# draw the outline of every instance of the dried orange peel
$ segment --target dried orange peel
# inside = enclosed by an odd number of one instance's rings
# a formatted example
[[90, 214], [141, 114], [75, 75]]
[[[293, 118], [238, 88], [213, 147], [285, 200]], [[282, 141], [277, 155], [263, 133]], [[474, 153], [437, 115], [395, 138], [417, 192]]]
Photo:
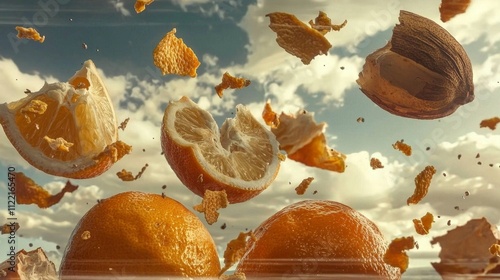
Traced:
[[[326, 139], [324, 133], [327, 126], [326, 122], [318, 123], [314, 120], [314, 114], [301, 109], [295, 114], [287, 114], [282, 112], [279, 116], [278, 121], [268, 122], [269, 118], [265, 123], [278, 124], [276, 127], [271, 126], [271, 130], [280, 144], [280, 148], [286, 151], [288, 158], [304, 164], [310, 166], [337, 172], [344, 172], [345, 168], [345, 155], [327, 146]], [[264, 111], [266, 115], [263, 114], [264, 117], [272, 115], [270, 105], [266, 104]]]
[[140, 13], [144, 11], [146, 8], [146, 6], [151, 4], [155, 0], [136, 0], [135, 5], [134, 3], [134, 8], [136, 12], [136, 13]]
[[219, 216], [218, 210], [222, 208], [226, 208], [228, 206], [229, 202], [227, 198], [227, 195], [225, 191], [216, 191], [206, 190], [201, 204], [196, 205], [192, 208], [197, 211], [204, 214], [206, 220], [209, 225], [211, 225], [216, 222]]
[[384, 262], [394, 267], [400, 268], [401, 273], [403, 273], [407, 270], [409, 263], [409, 258], [405, 251], [415, 248], [415, 242], [413, 236], [408, 237], [400, 237], [395, 239], [390, 243], [386, 252], [384, 255]]
[[392, 144], [393, 148], [400, 151], [407, 156], [411, 156], [412, 152], [412, 147], [409, 145], [400, 140], [399, 140]]
[[345, 27], [347, 23], [346, 19], [342, 24], [338, 25], [336, 25], [332, 24], [331, 20], [327, 15], [327, 14], [320, 10], [318, 15], [314, 20], [310, 20], [309, 23], [311, 27], [312, 28], [318, 31], [322, 34], [324, 35], [329, 32], [333, 30], [335, 31], [339, 31], [344, 27]]
[[495, 130], [498, 123], [500, 123], [500, 118], [498, 117], [493, 117], [493, 118], [482, 120], [480, 124], [480, 128], [482, 128], [486, 127], [492, 130]]
[[163, 75], [168, 74], [177, 74], [183, 76], [187, 76], [196, 77], [197, 75], [196, 71], [200, 64], [199, 60], [193, 50], [184, 43], [182, 39], [176, 37], [176, 28], [174, 28], [163, 37], [156, 47], [153, 53], [153, 63], [161, 70]]
[[65, 83], [61, 82], [46, 84], [37, 92], [32, 92], [22, 99], [9, 103], [0, 104], [0, 122], [9, 140], [23, 158], [36, 168], [52, 175], [70, 178], [89, 178], [98, 176], [107, 170], [117, 161], [130, 152], [131, 147], [118, 140], [118, 132], [114, 110], [110, 98], [93, 62], [89, 59], [78, 72]]
[[38, 32], [38, 31], [33, 28], [27, 28], [19, 26], [16, 26], [15, 28], [18, 32], [17, 37], [20, 38], [29, 39], [43, 43], [45, 39], [45, 36], [41, 36]]
[[221, 99], [223, 95], [223, 91], [226, 89], [240, 89], [249, 86], [251, 82], [248, 80], [244, 78], [236, 77], [230, 75], [229, 73], [225, 72], [223, 75], [221, 83], [215, 86], [215, 89], [217, 94]]
[[415, 189], [413, 194], [407, 199], [407, 203], [408, 205], [412, 204], [416, 204], [420, 202], [427, 194], [430, 186], [433, 175], [436, 173], [436, 169], [432, 166], [427, 166], [414, 178], [415, 184]]
[[429, 231], [431, 228], [434, 221], [434, 217], [431, 213], [427, 212], [426, 214], [419, 219], [413, 219], [414, 226], [417, 233], [421, 235], [425, 235], [429, 233]]
[[16, 198], [17, 204], [35, 204], [41, 208], [47, 208], [52, 206], [58, 203], [63, 197], [65, 193], [69, 193], [73, 192], [78, 189], [78, 186], [71, 184], [69, 180], [64, 187], [58, 194], [52, 195], [46, 190], [21, 172], [15, 172]]

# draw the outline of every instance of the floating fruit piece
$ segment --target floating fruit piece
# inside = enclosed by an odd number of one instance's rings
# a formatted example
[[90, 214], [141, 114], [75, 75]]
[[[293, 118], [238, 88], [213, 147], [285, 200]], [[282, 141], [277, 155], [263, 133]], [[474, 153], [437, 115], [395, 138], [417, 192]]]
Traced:
[[254, 230], [255, 239], [250, 239], [246, 252], [238, 264], [236, 271], [244, 273], [249, 279], [276, 279], [272, 276], [282, 279], [290, 278], [317, 279], [333, 279], [336, 274], [342, 276], [348, 275], [355, 278], [400, 279], [399, 270], [384, 263], [383, 257], [387, 247], [386, 241], [376, 225], [364, 216], [355, 210], [338, 202], [322, 200], [305, 200], [288, 206], [277, 212], [265, 221]]
[[38, 31], [33, 28], [27, 28], [19, 26], [16, 26], [15, 28], [18, 32], [17, 37], [20, 38], [29, 39], [43, 43], [45, 39], [45, 36], [41, 36], [38, 32]]
[[357, 81], [363, 93], [384, 110], [399, 116], [420, 119], [432, 119], [441, 118], [451, 114], [460, 106], [471, 102], [474, 98], [473, 74], [470, 60], [466, 52], [451, 34], [434, 22], [421, 16], [405, 11], [401, 11], [399, 18], [400, 23], [395, 26], [392, 37], [386, 46], [376, 51], [368, 56]]
[[215, 86], [216, 93], [217, 93], [220, 98], [222, 98], [224, 90], [229, 88], [234, 89], [238, 89], [246, 87], [250, 85], [251, 81], [243, 78], [236, 77], [232, 77], [229, 73], [225, 72], [223, 75], [222, 82], [218, 85]]
[[44, 85], [40, 91], [30, 93], [20, 100], [9, 103], [0, 104], [0, 122], [9, 140], [23, 158], [34, 167], [52, 175], [70, 178], [89, 178], [97, 176], [109, 169], [114, 163], [130, 152], [131, 147], [118, 140], [117, 127], [115, 115], [110, 98], [93, 62], [89, 60], [84, 63], [82, 68], [66, 83], [60, 82]]
[[175, 36], [176, 28], [174, 28], [163, 37], [156, 47], [153, 53], [153, 63], [161, 70], [163, 75], [168, 74], [176, 74], [186, 76], [196, 77], [197, 75], [196, 71], [200, 64], [199, 60], [193, 50], [186, 45], [183, 40]]
[[498, 117], [493, 117], [493, 118], [482, 120], [480, 124], [480, 128], [488, 127], [489, 129], [494, 130], [495, 130], [498, 123], [500, 123], [500, 118]]
[[413, 236], [408, 237], [400, 237], [395, 239], [390, 243], [388, 248], [384, 256], [384, 262], [392, 266], [400, 269], [401, 273], [403, 273], [407, 270], [409, 263], [409, 258], [405, 251], [415, 248], [415, 242]]
[[331, 19], [327, 16], [327, 14], [320, 10], [318, 15], [314, 20], [310, 20], [309, 23], [311, 27], [312, 28], [318, 31], [322, 34], [324, 35], [332, 30], [336, 31], [340, 31], [347, 23], [346, 19], [342, 24], [338, 25], [335, 25], [331, 23]]
[[446, 22], [457, 15], [463, 13], [465, 13], [471, 2], [471, 0], [442, 0], [440, 6], [439, 5], [440, 18], [442, 22]]
[[[12, 251], [8, 253], [8, 259], [0, 264], [0, 279], [10, 280], [8, 279], [17, 280], [32, 280], [36, 279], [43, 280], [57, 280], [58, 278], [55, 266], [53, 262], [49, 260], [43, 249], [39, 247], [36, 249], [28, 252], [23, 249], [17, 252], [18, 253]], [[15, 247], [9, 247], [14, 249]]]
[[469, 274], [484, 275], [484, 279], [489, 279], [488, 273], [500, 273], [500, 264], [497, 259], [489, 250], [492, 244], [500, 244], [500, 233], [496, 226], [484, 218], [473, 219], [469, 220], [465, 225], [458, 226], [454, 229], [448, 231], [445, 235], [434, 237], [431, 241], [431, 246], [438, 243], [441, 249], [439, 253], [440, 262], [432, 262], [431, 264], [438, 273], [442, 275], [447, 275], [452, 279], [456, 279], [463, 278], [461, 274], [467, 274], [472, 279], [477, 279]]
[[180, 203], [166, 196], [137, 192], [124, 192], [101, 201], [90, 209], [77, 224], [71, 236], [60, 265], [60, 275], [62, 280], [74, 277], [82, 277], [86, 279], [92, 279], [97, 276], [107, 276], [112, 279], [111, 269], [124, 278], [154, 276], [167, 278], [188, 277], [217, 277], [220, 270], [219, 260], [213, 239], [201, 221], [190, 211]]
[[219, 191], [225, 190], [230, 203], [243, 202], [257, 195], [267, 188], [273, 181], [279, 169], [278, 146], [275, 136], [255, 119], [247, 108], [241, 105], [236, 106], [236, 115], [234, 119], [227, 119], [219, 129], [213, 117], [206, 111], [202, 109], [187, 97], [183, 97], [178, 101], [170, 102], [165, 111], [161, 131], [161, 141], [164, 154], [170, 166], [184, 185], [196, 194], [203, 197], [206, 190]]
[[216, 191], [206, 190], [203, 198], [202, 203], [194, 206], [194, 210], [204, 214], [206, 220], [209, 225], [216, 223], [219, 215], [217, 211], [221, 208], [226, 208], [228, 204], [227, 195], [225, 191]]
[[140, 13], [144, 11], [146, 8], [146, 6], [151, 4], [155, 0], [136, 0], [135, 5], [134, 3], [134, 8], [136, 12], [136, 13]]
[[434, 221], [434, 217], [431, 213], [427, 212], [426, 214], [419, 219], [413, 219], [414, 226], [417, 233], [421, 235], [425, 235], [429, 233], [429, 231], [431, 228]]
[[414, 180], [415, 184], [415, 189], [413, 194], [407, 199], [407, 203], [408, 205], [412, 204], [416, 204], [420, 202], [427, 194], [430, 186], [433, 175], [436, 173], [436, 168], [435, 170], [434, 166], [429, 165], [431, 166], [426, 166], [415, 178]]

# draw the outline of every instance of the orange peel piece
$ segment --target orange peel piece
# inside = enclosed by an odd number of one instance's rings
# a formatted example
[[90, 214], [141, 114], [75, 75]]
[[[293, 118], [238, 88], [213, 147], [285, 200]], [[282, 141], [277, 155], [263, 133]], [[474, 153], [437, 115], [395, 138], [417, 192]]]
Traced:
[[240, 232], [237, 238], [232, 240], [228, 243], [224, 253], [224, 266], [221, 271], [219, 275], [221, 275], [242, 258], [242, 257], [246, 251], [246, 248], [250, 239], [256, 239], [252, 231], [246, 233]]
[[15, 222], [9, 222], [11, 223], [7, 223], [2, 226], [1, 226], [0, 230], [0, 234], [9, 234], [12, 232], [17, 232], [17, 231], [20, 227], [19, 223]]
[[379, 159], [372, 157], [370, 160], [370, 166], [371, 166], [373, 170], [381, 168], [385, 168], [384, 167]]
[[421, 235], [425, 235], [429, 233], [429, 231], [431, 228], [434, 221], [434, 217], [431, 213], [427, 212], [426, 214], [419, 219], [413, 219], [414, 226], [417, 233]]
[[412, 148], [411, 146], [407, 144], [402, 141], [399, 140], [395, 142], [397, 143], [392, 144], [393, 148], [400, 151], [407, 156], [411, 156], [412, 152]]
[[327, 14], [320, 10], [318, 15], [314, 20], [310, 20], [309, 23], [311, 27], [312, 28], [318, 31], [322, 34], [324, 35], [329, 32], [333, 30], [335, 31], [339, 31], [344, 27], [345, 27], [347, 23], [346, 19], [342, 24], [338, 25], [336, 25], [332, 24], [331, 20], [327, 15]]
[[122, 121], [118, 127], [118, 129], [126, 130], [125, 129], [126, 127], [130, 119], [131, 118], [127, 118], [123, 121]]
[[183, 76], [197, 77], [196, 69], [199, 67], [200, 63], [194, 51], [185, 44], [182, 39], [175, 37], [176, 28], [174, 28], [163, 37], [156, 47], [153, 53], [153, 63], [161, 70], [163, 75], [168, 74], [177, 74]]
[[471, 0], [442, 0], [439, 9], [440, 14], [440, 18], [442, 22], [446, 22], [457, 15], [463, 13], [465, 13], [470, 4]]
[[314, 179], [314, 177], [310, 177], [303, 179], [301, 183], [295, 188], [296, 193], [299, 195], [303, 195], [307, 189]]
[[151, 4], [155, 0], [136, 0], [135, 5], [134, 3], [134, 8], [136, 12], [136, 13], [140, 13], [144, 11], [146, 8], [146, 6]]
[[493, 117], [493, 118], [482, 120], [480, 124], [480, 128], [482, 128], [486, 127], [492, 130], [495, 130], [498, 123], [500, 123], [500, 118], [498, 117]]
[[273, 110], [270, 104], [270, 103], [269, 99], [266, 103], [262, 113], [262, 117], [265, 123], [272, 128], [277, 128], [279, 124], [279, 118], [277, 113], [273, 111]]
[[427, 195], [430, 184], [433, 176], [436, 172], [436, 169], [432, 166], [426, 166], [423, 171], [422, 171], [416, 176], [414, 180], [415, 182], [415, 187], [414, 194], [407, 199], [407, 203], [408, 205], [412, 204], [416, 204], [418, 203]]
[[227, 72], [225, 72], [222, 78], [222, 82], [218, 85], [214, 86], [217, 94], [220, 98], [222, 98], [224, 90], [229, 88], [232, 89], [240, 89], [249, 86], [251, 82], [245, 78], [241, 78], [232, 76]]
[[133, 181], [139, 179], [145, 171], [146, 169], [149, 165], [147, 164], [145, 164], [138, 173], [137, 175], [133, 176], [133, 174], [131, 172], [124, 169], [123, 169], [115, 174], [123, 181]]
[[41, 36], [36, 29], [32, 28], [27, 28], [20, 26], [16, 26], [15, 29], [16, 29], [18, 33], [17, 36], [19, 38], [29, 39], [43, 43], [45, 39], [45, 36]]
[[47, 208], [52, 206], [58, 203], [63, 197], [66, 192], [70, 193], [76, 190], [78, 186], [73, 184], [68, 180], [66, 184], [60, 192], [52, 196], [47, 190], [35, 183], [31, 178], [27, 177], [24, 173], [20, 172], [15, 172], [16, 198], [17, 204], [35, 204], [41, 208]]
[[390, 243], [386, 252], [384, 255], [384, 262], [394, 267], [400, 268], [401, 273], [403, 273], [407, 270], [409, 263], [409, 258], [405, 251], [415, 248], [415, 242], [413, 236], [408, 237], [402, 237], [396, 238]]
[[301, 59], [302, 63], [307, 65], [318, 55], [324, 54], [326, 55], [332, 46], [324, 36], [322, 33], [308, 26], [294, 16], [295, 15], [279, 12], [276, 12], [265, 15], [270, 18], [270, 29], [277, 33], [277, 37], [276, 41], [280, 47], [289, 53]]
[[194, 206], [194, 210], [204, 214], [207, 223], [211, 225], [217, 221], [219, 215], [218, 210], [222, 208], [226, 208], [229, 203], [226, 192], [224, 190], [220, 191], [212, 191], [207, 189], [202, 200], [202, 203]]
[[345, 171], [345, 155], [327, 146], [326, 139], [324, 133], [327, 125], [325, 122], [317, 123], [314, 119], [314, 114], [300, 109], [296, 114], [289, 115], [282, 112], [279, 117], [279, 127], [271, 129], [280, 144], [280, 148], [286, 151], [288, 158], [302, 163], [308, 166], [315, 167], [341, 173]]

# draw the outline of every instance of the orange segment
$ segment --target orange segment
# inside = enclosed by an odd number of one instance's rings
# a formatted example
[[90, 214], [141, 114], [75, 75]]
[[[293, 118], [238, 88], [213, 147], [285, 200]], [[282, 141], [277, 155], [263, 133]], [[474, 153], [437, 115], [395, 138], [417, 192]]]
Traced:
[[0, 121], [7, 136], [20, 155], [24, 157], [31, 165], [49, 174], [71, 178], [89, 178], [99, 175], [108, 169], [115, 162], [130, 151], [131, 147], [118, 140], [117, 128], [114, 110], [106, 89], [92, 61], [88, 60], [84, 63], [82, 68], [66, 83], [60, 82], [45, 85], [37, 92], [32, 92], [22, 99], [9, 103], [0, 104]]
[[234, 119], [227, 119], [219, 129], [213, 117], [207, 112], [203, 110], [187, 97], [182, 97], [179, 101], [171, 102], [167, 107], [165, 111], [162, 125], [161, 138], [164, 154], [172, 169], [178, 177], [191, 191], [200, 196], [205, 195], [205, 190], [220, 191], [225, 190], [230, 203], [245, 201], [257, 195], [269, 186], [277, 174], [279, 168], [278, 149], [278, 144], [273, 134], [257, 121], [245, 107], [241, 105], [236, 106], [236, 115]]

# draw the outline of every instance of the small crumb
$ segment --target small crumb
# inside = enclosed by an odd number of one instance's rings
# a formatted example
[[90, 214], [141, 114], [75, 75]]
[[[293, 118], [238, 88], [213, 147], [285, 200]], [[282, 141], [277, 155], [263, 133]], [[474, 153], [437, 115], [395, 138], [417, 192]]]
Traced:
[[56, 249], [59, 250], [61, 247], [58, 245], [56, 245]]
[[126, 130], [125, 129], [126, 127], [130, 119], [131, 118], [127, 118], [123, 121], [122, 121], [118, 127], [118, 129]]
[[448, 226], [452, 225], [451, 224], [451, 220], [448, 220], [447, 223]]
[[460, 153], [458, 156], [459, 161], [461, 159], [462, 155]]
[[456, 210], [460, 210], [459, 206], [455, 206], [454, 209]]
[[482, 162], [480, 161], [477, 162], [478, 165], [482, 165]]
[[32, 93], [31, 90], [27, 89], [23, 92], [26, 94], [28, 94]]
[[479, 158], [480, 156], [479, 152], [478, 154], [477, 152], [476, 158]]
[[82, 48], [86, 50], [88, 49], [88, 47], [86, 43], [82, 43]]
[[356, 121], [359, 123], [364, 123], [365, 119], [362, 117], [358, 117]]
[[223, 230], [226, 229], [227, 226], [226, 223], [223, 223], [220, 228]]
[[318, 192], [316, 189], [313, 193], [313, 195], [317, 194]]
[[29, 247], [33, 247], [33, 243], [29, 243], [28, 245]]
[[162, 188], [162, 189], [166, 189], [167, 187], [167, 185], [163, 185]]
[[444, 171], [442, 174], [445, 178], [447, 175]]
[[343, 70], [346, 68], [343, 66], [341, 66], [340, 69]]

